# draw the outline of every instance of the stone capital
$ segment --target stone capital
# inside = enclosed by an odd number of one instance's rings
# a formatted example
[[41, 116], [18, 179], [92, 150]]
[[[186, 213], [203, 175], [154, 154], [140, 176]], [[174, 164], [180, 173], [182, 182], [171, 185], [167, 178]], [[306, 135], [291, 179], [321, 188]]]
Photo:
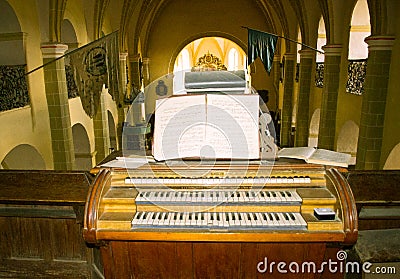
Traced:
[[119, 54], [119, 60], [124, 61], [126, 61], [128, 54], [127, 52], [122, 52], [120, 53]]
[[364, 41], [368, 44], [368, 47], [369, 51], [374, 50], [372, 51], [379, 50], [392, 50], [395, 41], [395, 37], [391, 36], [368, 36], [370, 37], [366, 37]]
[[150, 58], [146, 57], [144, 57], [143, 56], [142, 61], [144, 65], [148, 65], [150, 62]]
[[138, 52], [137, 54], [130, 54], [128, 55], [129, 61], [129, 62], [134, 63], [138, 63], [141, 58], [141, 56]]
[[297, 56], [296, 53], [285, 53], [284, 56], [285, 60], [296, 60]]
[[340, 44], [330, 44], [322, 47], [325, 56], [341, 56], [342, 50], [342, 45]]
[[302, 58], [311, 59], [315, 57], [317, 52], [315, 50], [307, 49], [301, 49], [303, 50], [299, 50], [298, 52], [300, 56], [300, 60]]
[[53, 59], [58, 58], [64, 55], [67, 50], [68, 50], [68, 46], [64, 44], [56, 44], [48, 43], [50, 44], [45, 44], [41, 45], [41, 49], [42, 53], [44, 59], [48, 58]]

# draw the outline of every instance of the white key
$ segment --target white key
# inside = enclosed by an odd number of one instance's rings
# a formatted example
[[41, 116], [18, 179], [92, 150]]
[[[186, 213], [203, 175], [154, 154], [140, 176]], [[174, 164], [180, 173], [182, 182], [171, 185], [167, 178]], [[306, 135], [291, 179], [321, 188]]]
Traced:
[[179, 213], [175, 212], [170, 212], [169, 226], [175, 226], [176, 224], [177, 218], [177, 214]]
[[138, 221], [140, 217], [143, 212], [139, 212], [137, 211], [134, 216], [131, 223], [133, 224], [131, 225], [137, 225]]
[[255, 216], [254, 219], [256, 219], [256, 223], [258, 227], [263, 226], [262, 218], [260, 214], [258, 213], [253, 213], [253, 216]]
[[301, 226], [303, 226], [307, 227], [307, 225], [306, 221], [305, 221], [300, 213], [296, 213], [292, 214], [294, 215], [297, 221], [298, 222], [299, 222]]
[[212, 214], [212, 226], [217, 227], [218, 225], [218, 219], [217, 214], [218, 213], [214, 212]]
[[189, 226], [190, 225], [189, 214], [188, 212], [184, 212], [183, 217], [184, 220], [183, 223], [185, 226]]
[[145, 219], [145, 216], [146, 212], [142, 212], [142, 214], [138, 217], [137, 224], [140, 225], [142, 224]]
[[238, 193], [239, 193], [238, 201], [242, 203], [245, 202], [245, 195], [243, 191], [239, 191]]
[[252, 217], [252, 214], [247, 212], [246, 214], [245, 212], [246, 222], [247, 226], [255, 226], [255, 223]]
[[136, 197], [135, 201], [138, 202], [139, 201], [143, 201], [144, 199], [143, 198], [144, 192], [139, 192], [137, 196]]
[[239, 222], [241, 227], [246, 227], [247, 225], [245, 213], [241, 212], [239, 214]]
[[276, 193], [277, 195], [280, 199], [280, 201], [285, 202], [287, 201], [286, 197], [286, 193], [283, 191], [277, 191]]
[[146, 195], [147, 201], [154, 201], [155, 200], [155, 196], [156, 192], [150, 192], [148, 193], [150, 194]]
[[283, 218], [280, 214], [281, 213], [275, 213], [277, 212], [273, 213], [274, 216], [277, 221], [278, 225], [281, 227], [285, 225], [285, 222]]
[[275, 226], [279, 226], [279, 224], [278, 220], [277, 220], [275, 215], [273, 214], [275, 213], [268, 213], [269, 218], [271, 221], [274, 227]]
[[263, 215], [261, 214], [263, 213], [257, 212], [256, 215], [259, 221], [260, 225], [260, 226], [267, 227], [268, 225], [267, 221], [265, 220]]
[[151, 225], [151, 220], [152, 212], [145, 212], [144, 217], [143, 219], [142, 217], [142, 223], [140, 224], [145, 225]]
[[240, 221], [239, 214], [236, 212], [233, 213], [235, 219], [234, 222], [235, 227], [236, 226], [240, 226]]
[[210, 227], [214, 226], [213, 225], [213, 221], [211, 219], [211, 214], [213, 213], [207, 212], [204, 213], [205, 219], [206, 223], [207, 221], [207, 226]]

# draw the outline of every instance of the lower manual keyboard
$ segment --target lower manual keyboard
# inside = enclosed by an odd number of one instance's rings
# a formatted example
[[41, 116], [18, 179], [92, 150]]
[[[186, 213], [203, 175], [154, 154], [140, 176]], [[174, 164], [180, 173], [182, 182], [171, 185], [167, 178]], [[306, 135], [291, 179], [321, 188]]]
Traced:
[[290, 212], [238, 212], [158, 212], [138, 211], [135, 215], [132, 221], [132, 229], [137, 229], [156, 230], [160, 229], [175, 230], [187, 229], [198, 230], [227, 230], [231, 231], [240, 230], [303, 230], [307, 228], [307, 224], [300, 213]]

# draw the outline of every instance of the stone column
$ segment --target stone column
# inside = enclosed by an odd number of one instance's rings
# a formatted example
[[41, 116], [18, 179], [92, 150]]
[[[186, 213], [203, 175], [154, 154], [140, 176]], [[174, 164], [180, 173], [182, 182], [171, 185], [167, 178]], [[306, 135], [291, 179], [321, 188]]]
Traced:
[[318, 147], [331, 150], [334, 150], [334, 146], [336, 126], [337, 101], [340, 75], [340, 69], [342, 46], [333, 44], [324, 46], [323, 49], [325, 53], [324, 72], [324, 83], [321, 108], [321, 112], [319, 128], [318, 143]]
[[275, 92], [279, 92], [280, 75], [280, 57], [278, 53], [276, 51], [274, 56], [272, 69], [271, 74], [273, 77], [273, 81], [274, 89], [277, 91]]
[[50, 122], [54, 170], [73, 170], [75, 165], [75, 160], [73, 140], [67, 89], [64, 58], [62, 58], [50, 63], [49, 62], [64, 55], [68, 48], [68, 46], [63, 44], [43, 44], [41, 48], [43, 56], [43, 64], [49, 63], [44, 68], [44, 75], [46, 96], [48, 107]]
[[128, 53], [120, 53], [119, 60], [120, 58], [121, 87], [120, 98], [119, 102], [116, 102], [119, 104], [117, 108], [118, 112], [117, 134], [117, 145], [118, 143], [117, 149], [121, 149], [122, 147], [122, 137], [123, 127], [125, 119], [125, 108], [124, 99], [128, 92], [126, 92], [127, 88], [127, 59]]
[[149, 68], [150, 58], [142, 58], [143, 68], [143, 81], [145, 86], [149, 85], [150, 77], [150, 70]]
[[97, 111], [93, 118], [94, 131], [95, 139], [95, 148], [97, 152], [96, 155], [96, 164], [97, 164], [110, 154], [110, 139], [109, 135], [108, 116], [107, 111], [105, 108], [105, 94], [108, 94], [103, 85], [103, 89], [100, 95], [100, 103]]
[[368, 58], [368, 62], [364, 86], [365, 90], [363, 96], [357, 154], [356, 169], [363, 169], [374, 170], [379, 169], [383, 136], [384, 121], [385, 115], [386, 99], [388, 88], [390, 65], [393, 45], [396, 38], [389, 36], [371, 36], [364, 39], [368, 46], [369, 51]]
[[310, 119], [309, 112], [310, 96], [312, 77], [315, 54], [315, 51], [306, 49], [299, 52], [300, 56], [299, 83], [299, 92], [296, 118], [296, 127], [295, 146], [299, 147], [304, 146], [308, 146], [309, 129]]
[[291, 129], [292, 119], [293, 101], [294, 79], [295, 72], [296, 56], [295, 54], [285, 54], [284, 56], [285, 60], [284, 65], [284, 83], [283, 104], [281, 116], [281, 127], [280, 146], [283, 147], [293, 146], [291, 138]]
[[[137, 55], [129, 57], [130, 69], [129, 67], [130, 72], [131, 82], [131, 87], [135, 86], [136, 88], [140, 90], [142, 81], [141, 82], [140, 78], [142, 63], [141, 58], [139, 54], [137, 54]], [[132, 92], [128, 92], [129, 94]]]

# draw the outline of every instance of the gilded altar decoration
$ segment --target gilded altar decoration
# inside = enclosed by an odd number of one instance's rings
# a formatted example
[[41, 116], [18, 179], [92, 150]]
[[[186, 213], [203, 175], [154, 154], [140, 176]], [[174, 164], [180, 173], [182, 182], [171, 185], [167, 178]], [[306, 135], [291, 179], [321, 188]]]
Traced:
[[227, 70], [226, 66], [223, 64], [219, 58], [208, 52], [208, 53], [198, 59], [198, 61], [194, 67], [193, 66], [192, 71], [214, 71]]

